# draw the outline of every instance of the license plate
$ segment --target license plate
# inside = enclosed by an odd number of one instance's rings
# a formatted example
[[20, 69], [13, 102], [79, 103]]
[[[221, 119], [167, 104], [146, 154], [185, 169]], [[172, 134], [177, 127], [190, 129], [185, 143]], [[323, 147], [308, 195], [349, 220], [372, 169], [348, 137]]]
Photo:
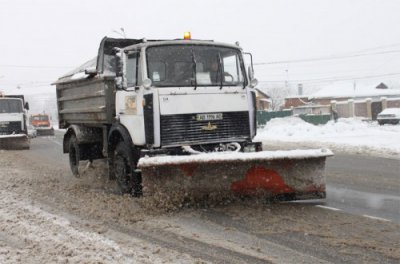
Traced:
[[196, 119], [198, 121], [205, 121], [222, 120], [223, 118], [223, 114], [221, 113], [211, 113], [209, 114], [197, 114]]

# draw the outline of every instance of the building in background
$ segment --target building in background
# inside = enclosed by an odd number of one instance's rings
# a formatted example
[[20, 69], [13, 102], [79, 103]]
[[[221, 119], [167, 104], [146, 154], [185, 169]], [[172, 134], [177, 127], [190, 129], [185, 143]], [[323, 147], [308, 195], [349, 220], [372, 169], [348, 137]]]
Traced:
[[290, 96], [285, 98], [285, 102], [284, 109], [292, 108], [311, 104], [316, 105], [330, 105], [331, 101], [335, 101], [339, 102], [351, 100], [362, 100], [371, 99], [372, 101], [379, 100], [383, 97], [388, 98], [400, 98], [400, 89], [390, 89], [386, 84], [382, 83], [376, 86], [372, 85], [357, 84], [348, 82], [341, 83], [335, 83], [324, 87], [317, 92], [306, 96]]
[[257, 110], [270, 110], [271, 108], [271, 98], [267, 93], [262, 90], [258, 88], [256, 88], [256, 102]]
[[372, 85], [359, 85], [348, 83], [336, 83], [325, 87], [317, 92], [307, 96], [293, 96], [285, 98], [285, 109], [293, 109], [293, 114], [308, 114], [315, 115], [333, 113], [337, 114], [337, 117], [360, 117], [369, 120], [375, 120], [378, 114], [384, 109], [390, 107], [400, 107], [400, 89], [390, 89], [386, 84], [382, 83], [376, 86]]

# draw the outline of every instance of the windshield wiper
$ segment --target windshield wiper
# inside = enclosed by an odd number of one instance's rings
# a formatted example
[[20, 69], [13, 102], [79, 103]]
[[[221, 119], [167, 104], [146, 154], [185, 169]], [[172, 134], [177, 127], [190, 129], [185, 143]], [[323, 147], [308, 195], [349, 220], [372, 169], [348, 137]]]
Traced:
[[194, 85], [194, 90], [198, 89], [197, 88], [197, 65], [193, 49], [191, 52], [192, 57], [193, 69]]
[[223, 74], [222, 63], [222, 59], [220, 53], [218, 53], [218, 71], [220, 75], [220, 91], [223, 87]]

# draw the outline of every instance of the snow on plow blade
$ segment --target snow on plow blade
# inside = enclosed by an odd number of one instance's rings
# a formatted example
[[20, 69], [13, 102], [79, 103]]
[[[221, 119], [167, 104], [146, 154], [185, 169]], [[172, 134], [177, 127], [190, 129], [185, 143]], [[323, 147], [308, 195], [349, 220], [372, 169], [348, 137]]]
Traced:
[[334, 155], [330, 150], [322, 149], [313, 149], [311, 150], [271, 151], [266, 151], [251, 153], [215, 153], [186, 156], [145, 157], [140, 159], [138, 165], [142, 172], [142, 180], [145, 193], [164, 192], [183, 192], [192, 195], [201, 196], [213, 194], [226, 194], [230, 193], [242, 195], [273, 197], [285, 197], [289, 200], [325, 198], [325, 178], [324, 171], [326, 157]]

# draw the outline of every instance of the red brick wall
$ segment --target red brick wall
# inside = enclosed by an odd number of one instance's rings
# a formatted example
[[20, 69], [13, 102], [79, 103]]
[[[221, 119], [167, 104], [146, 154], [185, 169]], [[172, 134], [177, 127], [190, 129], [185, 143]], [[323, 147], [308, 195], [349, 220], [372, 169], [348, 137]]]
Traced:
[[296, 107], [305, 105], [304, 101], [305, 102], [308, 102], [308, 98], [304, 97], [305, 98], [287, 98], [285, 99], [285, 103], [284, 108], [287, 109], [292, 107]]
[[354, 103], [354, 108], [355, 116], [358, 117], [367, 117], [368, 115], [367, 106], [366, 102], [360, 102], [358, 103]]
[[400, 99], [396, 100], [387, 100], [387, 107], [389, 108], [393, 108], [397, 107], [400, 108]]

